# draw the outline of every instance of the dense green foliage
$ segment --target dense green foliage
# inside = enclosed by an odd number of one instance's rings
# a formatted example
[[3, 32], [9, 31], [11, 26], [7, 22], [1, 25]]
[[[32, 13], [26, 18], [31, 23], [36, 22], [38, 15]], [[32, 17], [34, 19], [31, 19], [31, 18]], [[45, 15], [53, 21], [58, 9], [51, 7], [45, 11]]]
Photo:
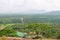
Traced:
[[[4, 15], [6, 16], [2, 15], [4, 16], [0, 16], [0, 26], [1, 24], [7, 27], [2, 30], [0, 30], [0, 36], [4, 36], [2, 35], [9, 36], [18, 36], [14, 33], [17, 31], [21, 32], [26, 33], [29, 35], [35, 35], [33, 36], [38, 35], [42, 35], [42, 37], [51, 38], [60, 38], [59, 34], [60, 36], [60, 24], [59, 26], [60, 22], [60, 15], [16, 15], [12, 16], [14, 15], [8, 15], [10, 16]], [[21, 18], [23, 18], [24, 23], [23, 24]], [[32, 32], [32, 34], [29, 33]], [[11, 35], [12, 34], [14, 35]]]
[[13, 36], [11, 37], [16, 36], [18, 36], [18, 35], [14, 33], [16, 33], [12, 28], [8, 27], [7, 27], [2, 30], [0, 30], [0, 37], [3, 36]]
[[[37, 35], [38, 32], [38, 35], [42, 35], [42, 37], [46, 37], [46, 38], [57, 38], [60, 35], [60, 30], [58, 30], [56, 27], [53, 26], [51, 24], [47, 24], [45, 23], [45, 24], [42, 24], [43, 23], [13, 24], [13, 25], [9, 25], [7, 27], [10, 27], [10, 28], [6, 28], [7, 29], [1, 30], [2, 32], [0, 33], [2, 35], [6, 35], [12, 32], [14, 34], [13, 32], [15, 32], [15, 31], [20, 31], [20, 32], [27, 33], [28, 35], [30, 35], [29, 33], [32, 32], [32, 34], [31, 35]], [[10, 28], [13, 28], [10, 30]], [[9, 31], [9, 32], [6, 32], [6, 31]], [[16, 35], [13, 35], [13, 36], [16, 36]], [[14, 30], [15, 30], [15, 31]], [[34, 33], [35, 32], [35, 33]], [[2, 34], [1, 33], [2, 33]], [[5, 34], [4, 34], [5, 33]]]

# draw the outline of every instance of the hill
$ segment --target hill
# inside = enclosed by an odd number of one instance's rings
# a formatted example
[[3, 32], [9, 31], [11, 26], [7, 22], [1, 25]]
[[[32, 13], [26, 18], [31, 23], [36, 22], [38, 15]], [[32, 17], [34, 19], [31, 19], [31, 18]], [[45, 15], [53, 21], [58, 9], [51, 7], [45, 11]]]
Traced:
[[[21, 23], [21, 18], [23, 18], [25, 23], [32, 22], [33, 22], [46, 23], [60, 23], [60, 11], [54, 11], [52, 12], [39, 13], [35, 13], [35, 15], [32, 11], [33, 14], [27, 13], [29, 14], [18, 14], [20, 13], [16, 14], [11, 14], [13, 13], [7, 14], [1, 14], [0, 17], [0, 23]], [[26, 13], [26, 12], [25, 11], [25, 13]]]

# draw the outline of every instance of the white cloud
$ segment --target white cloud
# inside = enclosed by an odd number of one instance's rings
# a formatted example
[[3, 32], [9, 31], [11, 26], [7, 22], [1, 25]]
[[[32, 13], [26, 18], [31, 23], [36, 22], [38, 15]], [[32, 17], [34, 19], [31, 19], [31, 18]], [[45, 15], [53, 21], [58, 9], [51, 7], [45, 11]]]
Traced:
[[7, 12], [8, 11], [8, 7], [9, 3], [8, 5], [8, 0], [0, 0], [0, 12]]
[[0, 12], [19, 12], [29, 10], [42, 10], [51, 11], [60, 10], [60, 0], [0, 0]]

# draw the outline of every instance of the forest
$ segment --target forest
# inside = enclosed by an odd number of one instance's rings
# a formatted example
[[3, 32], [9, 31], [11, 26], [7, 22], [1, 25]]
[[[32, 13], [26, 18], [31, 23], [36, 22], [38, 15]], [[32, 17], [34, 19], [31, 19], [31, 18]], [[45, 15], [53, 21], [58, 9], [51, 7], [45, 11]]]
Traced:
[[8, 15], [4, 14], [6, 15], [0, 15], [0, 37], [4, 36], [13, 37], [20, 37], [19, 34], [18, 36], [16, 32], [20, 32], [26, 35], [22, 38], [26, 38], [24, 37], [29, 38], [34, 38], [32, 39], [37, 38], [47, 38], [60, 39], [60, 15], [46, 15], [34, 14], [30, 15], [32, 14], [28, 15], [29, 14], [25, 15], [21, 15], [23, 14], [19, 15], [13, 14]]

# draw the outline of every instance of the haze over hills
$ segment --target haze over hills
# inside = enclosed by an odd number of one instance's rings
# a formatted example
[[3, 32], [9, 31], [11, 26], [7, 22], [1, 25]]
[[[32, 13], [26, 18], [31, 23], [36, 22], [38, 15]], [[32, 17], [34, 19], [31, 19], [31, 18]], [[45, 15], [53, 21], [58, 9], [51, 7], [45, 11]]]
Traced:
[[[44, 10], [29, 10], [27, 11], [26, 11], [18, 13], [14, 13], [15, 14], [20, 14], [24, 15], [27, 14], [25, 15], [30, 14], [38, 14], [42, 15], [40, 14], [49, 15], [60, 15], [60, 11], [54, 11], [48, 12]], [[12, 13], [12, 14], [13, 14], [13, 13]]]
[[[44, 12], [44, 11], [39, 11], [39, 12], [38, 11], [32, 11], [32, 12], [30, 10], [31, 14], [28, 11], [27, 14], [23, 14], [26, 13], [25, 11], [24, 13], [10, 13], [10, 14], [2, 14], [0, 15], [0, 21], [2, 23], [7, 21], [7, 19], [10, 19], [10, 21], [8, 20], [8, 23], [10, 23], [12, 20], [14, 24], [15, 22], [17, 23], [20, 22], [20, 20], [21, 18], [24, 18], [25, 22], [41, 22], [41, 23], [60, 23], [60, 11], [53, 11], [53, 12]], [[36, 12], [35, 14], [34, 12]], [[39, 12], [41, 12], [39, 13]], [[38, 12], [38, 13], [37, 13]], [[43, 12], [44, 12], [44, 13]]]
[[44, 14], [51, 15], [60, 15], [60, 11], [54, 11], [50, 12]]
[[44, 10], [27, 10], [29, 11], [20, 12], [23, 14], [39, 14], [46, 13], [46, 11]]
[[50, 15], [60, 15], [60, 11], [56, 11], [48, 12], [44, 10], [29, 10], [27, 11], [15, 13], [10, 13], [12, 12], [8, 13], [0, 13], [0, 15], [11, 15], [9, 14], [16, 15], [20, 15], [18, 14], [22, 15], [33, 14], [39, 14]]
[[7, 16], [7, 17], [10, 16], [8, 17], [16, 16], [14, 17], [19, 16], [25, 16], [23, 15], [28, 16], [35, 16], [40, 15], [38, 16], [42, 15], [46, 15], [44, 16], [49, 15], [60, 15], [60, 11], [57, 11], [47, 12], [43, 10], [29, 10], [27, 11], [26, 11], [18, 13], [5, 13], [1, 14], [0, 12], [0, 17]]

